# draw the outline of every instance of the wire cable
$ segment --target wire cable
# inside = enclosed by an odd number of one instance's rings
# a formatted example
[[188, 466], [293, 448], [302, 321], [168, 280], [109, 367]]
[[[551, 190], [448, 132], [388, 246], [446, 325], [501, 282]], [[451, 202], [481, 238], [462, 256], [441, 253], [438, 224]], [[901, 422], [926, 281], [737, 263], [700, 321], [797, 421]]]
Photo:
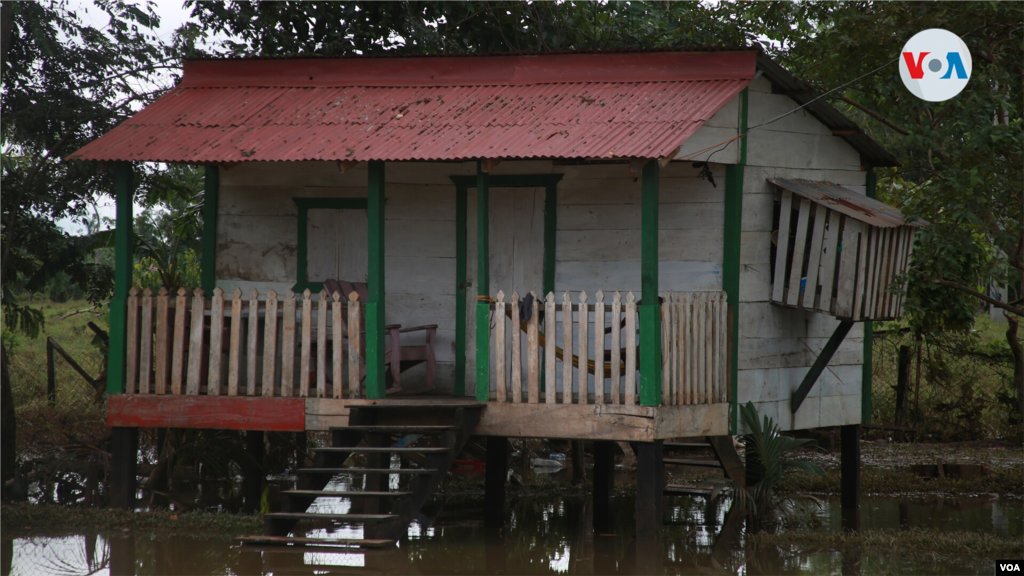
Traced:
[[725, 149], [733, 142], [745, 137], [752, 131], [770, 124], [782, 119], [801, 110], [832, 93], [845, 88], [859, 81], [880, 71], [891, 64], [898, 62], [898, 57], [850, 81], [823, 93], [803, 104], [771, 119], [749, 128], [745, 132], [727, 140], [692, 153], [688, 158], [681, 159], [681, 161], [695, 161], [697, 156], [713, 148], [719, 147], [710, 154], [703, 162], [710, 162], [712, 157], [717, 153]]

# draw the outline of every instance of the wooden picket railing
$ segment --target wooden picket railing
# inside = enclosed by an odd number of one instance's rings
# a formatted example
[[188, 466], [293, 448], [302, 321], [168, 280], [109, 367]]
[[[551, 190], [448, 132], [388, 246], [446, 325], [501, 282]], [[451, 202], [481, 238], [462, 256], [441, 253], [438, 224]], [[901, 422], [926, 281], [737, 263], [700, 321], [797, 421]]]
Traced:
[[246, 301], [238, 288], [229, 300], [219, 287], [208, 301], [200, 288], [190, 292], [181, 287], [174, 297], [163, 287], [154, 298], [152, 291], [132, 288], [127, 303], [127, 349], [126, 392], [130, 394], [219, 395], [267, 396], [362, 397], [361, 382], [362, 315], [357, 293], [353, 292], [345, 302], [339, 293], [329, 295], [323, 290], [314, 301], [309, 289], [299, 296], [288, 290], [282, 298], [270, 289], [262, 301], [254, 288]]
[[[530, 303], [514, 292], [507, 303], [504, 292], [499, 291], [493, 305], [490, 340], [493, 345], [490, 398], [496, 402], [530, 403], [638, 404], [638, 322], [636, 298], [631, 291], [624, 297], [617, 291], [607, 303], [603, 291], [597, 291], [594, 304], [588, 303], [588, 295], [582, 291], [574, 304], [570, 292], [565, 292], [560, 303], [551, 292], [542, 303], [532, 291]], [[721, 292], [664, 293], [662, 307], [662, 403], [668, 405], [702, 404], [728, 401], [728, 338], [725, 294]]]
[[662, 398], [663, 404], [680, 405], [721, 403], [729, 401], [729, 346], [730, 340], [726, 292], [670, 292], [663, 295], [662, 310], [662, 325], [663, 335]]

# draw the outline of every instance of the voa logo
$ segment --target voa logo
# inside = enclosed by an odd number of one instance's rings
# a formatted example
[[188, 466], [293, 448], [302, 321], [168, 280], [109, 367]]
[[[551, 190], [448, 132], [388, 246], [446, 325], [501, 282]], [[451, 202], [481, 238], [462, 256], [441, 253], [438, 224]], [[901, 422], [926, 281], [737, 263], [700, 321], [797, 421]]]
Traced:
[[965, 87], [970, 77], [972, 69], [971, 55], [965, 43], [955, 34], [943, 29], [928, 29], [914, 35], [904, 46], [899, 61], [901, 79], [910, 92], [922, 100], [933, 102], [945, 101], [958, 95]]
[[1008, 561], [997, 561], [998, 570], [997, 574], [1021, 573], [1020, 562]]

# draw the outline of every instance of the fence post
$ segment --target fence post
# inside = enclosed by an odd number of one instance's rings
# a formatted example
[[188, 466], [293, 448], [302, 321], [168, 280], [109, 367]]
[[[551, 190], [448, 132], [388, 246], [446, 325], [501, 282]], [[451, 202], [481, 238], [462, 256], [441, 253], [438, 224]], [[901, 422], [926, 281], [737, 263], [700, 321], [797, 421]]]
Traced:
[[56, 395], [56, 386], [55, 363], [53, 344], [52, 339], [48, 337], [46, 344], [47, 381], [47, 396], [50, 406], [55, 405]]
[[910, 347], [906, 345], [899, 346], [896, 396], [895, 419], [895, 425], [900, 426], [904, 426], [906, 421], [911, 357]]

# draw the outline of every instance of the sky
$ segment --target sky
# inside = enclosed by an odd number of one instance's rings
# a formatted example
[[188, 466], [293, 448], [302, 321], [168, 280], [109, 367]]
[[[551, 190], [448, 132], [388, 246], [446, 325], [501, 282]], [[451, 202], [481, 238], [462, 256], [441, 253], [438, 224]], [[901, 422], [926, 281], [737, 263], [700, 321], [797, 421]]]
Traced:
[[[158, 37], [162, 42], [169, 43], [174, 31], [190, 19], [190, 11], [186, 10], [181, 0], [156, 0], [154, 4], [156, 12], [160, 19], [160, 25], [157, 31]], [[92, 0], [70, 0], [68, 4], [70, 10], [76, 14], [84, 24], [88, 24], [96, 28], [101, 29], [107, 24], [108, 18], [104, 12], [95, 6]], [[116, 211], [113, 198], [109, 196], [98, 196], [97, 201], [97, 210], [102, 217], [113, 219], [116, 215]], [[58, 221], [59, 226], [71, 234], [77, 235], [85, 232], [85, 227], [76, 220], [70, 219], [63, 219]], [[170, 86], [170, 74], [165, 72], [163, 86]], [[144, 211], [143, 207], [136, 203], [133, 210], [136, 215]]]

